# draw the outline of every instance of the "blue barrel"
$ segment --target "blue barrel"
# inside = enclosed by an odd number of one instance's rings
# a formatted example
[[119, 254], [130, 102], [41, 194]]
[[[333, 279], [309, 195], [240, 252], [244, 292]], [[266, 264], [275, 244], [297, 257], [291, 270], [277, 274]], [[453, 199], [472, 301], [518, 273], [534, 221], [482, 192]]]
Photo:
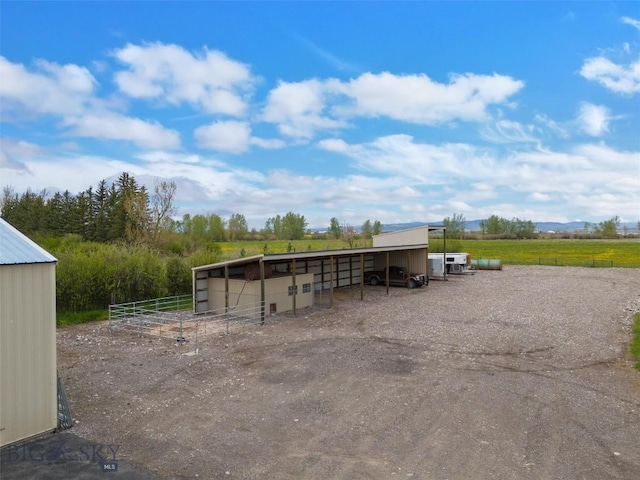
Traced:
[[502, 263], [500, 259], [471, 259], [471, 269], [482, 270], [502, 270]]

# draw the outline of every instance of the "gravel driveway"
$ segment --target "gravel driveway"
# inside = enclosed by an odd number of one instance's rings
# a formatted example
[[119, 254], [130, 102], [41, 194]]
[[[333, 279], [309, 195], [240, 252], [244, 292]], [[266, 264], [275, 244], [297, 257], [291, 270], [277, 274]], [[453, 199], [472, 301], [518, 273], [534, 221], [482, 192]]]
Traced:
[[359, 300], [359, 289], [337, 291], [337, 302], [332, 310], [301, 311], [296, 318], [278, 317], [267, 325], [205, 340], [197, 355], [186, 355], [195, 347], [121, 333], [111, 335], [103, 322], [58, 330], [59, 367], [77, 424], [71, 431], [96, 442], [120, 445], [119, 459], [145, 468], [162, 479], [400, 479], [640, 479], [640, 377], [627, 356], [632, 312], [640, 310], [640, 270], [521, 266], [508, 266], [502, 271], [481, 271], [472, 276], [451, 276], [447, 282], [432, 281], [427, 288], [409, 290], [402, 288], [366, 287], [364, 303]]

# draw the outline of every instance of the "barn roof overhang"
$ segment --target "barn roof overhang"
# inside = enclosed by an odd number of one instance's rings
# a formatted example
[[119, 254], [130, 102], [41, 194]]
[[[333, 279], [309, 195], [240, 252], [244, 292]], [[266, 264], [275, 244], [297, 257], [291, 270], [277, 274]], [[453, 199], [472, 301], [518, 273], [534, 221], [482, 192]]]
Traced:
[[0, 217], [0, 265], [13, 265], [30, 264], [57, 263], [57, 259], [21, 232]]
[[249, 257], [245, 257], [192, 268], [193, 272], [213, 270], [228, 267], [236, 267], [258, 262], [273, 263], [277, 263], [285, 261], [320, 259], [334, 257], [344, 257], [400, 251], [423, 250], [428, 248], [428, 243], [423, 244], [395, 246], [373, 247], [367, 247], [350, 249], [328, 250], [315, 251], [295, 253], [269, 254], [262, 254]]

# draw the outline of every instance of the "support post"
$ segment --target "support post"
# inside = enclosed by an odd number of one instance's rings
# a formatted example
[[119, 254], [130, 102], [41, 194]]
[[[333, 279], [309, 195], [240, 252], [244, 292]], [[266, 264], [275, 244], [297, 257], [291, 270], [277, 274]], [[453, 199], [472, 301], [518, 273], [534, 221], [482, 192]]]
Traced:
[[261, 319], [261, 325], [264, 325], [265, 321], [265, 311], [266, 307], [265, 290], [265, 269], [264, 262], [261, 260], [259, 264], [260, 268], [261, 292], [261, 311], [260, 315]]
[[228, 265], [225, 265], [224, 271], [225, 277], [225, 313], [228, 313], [229, 303], [229, 269]]
[[446, 259], [447, 255], [446, 240], [446, 227], [444, 227], [443, 230], [443, 251], [444, 249], [443, 258], [443, 262], [444, 274], [443, 272], [444, 277], [444, 281], [447, 281], [447, 263]]
[[426, 264], [426, 268], [425, 270], [427, 285], [429, 281], [429, 268], [428, 249], [428, 245], [425, 249], [425, 253], [426, 259], [425, 257]]
[[364, 299], [364, 254], [360, 254], [360, 293], [361, 301], [365, 300]]
[[333, 299], [334, 301], [333, 294], [334, 286], [333, 288], [334, 276], [334, 258], [332, 255], [330, 258], [330, 306], [332, 309], [333, 305]]
[[389, 278], [390, 280], [389, 273], [389, 251], [387, 251], [386, 254], [385, 276], [386, 292], [387, 296], [389, 293]]
[[411, 280], [410, 276], [411, 268], [410, 269], [411, 261], [410, 252], [408, 249], [406, 252], [406, 263], [407, 265], [406, 270], [407, 278], [406, 285], [409, 289]]
[[295, 258], [293, 259], [292, 260], [292, 285], [293, 289], [292, 304], [292, 309], [294, 317], [296, 316], [296, 299], [297, 295], [296, 286], [296, 262]]

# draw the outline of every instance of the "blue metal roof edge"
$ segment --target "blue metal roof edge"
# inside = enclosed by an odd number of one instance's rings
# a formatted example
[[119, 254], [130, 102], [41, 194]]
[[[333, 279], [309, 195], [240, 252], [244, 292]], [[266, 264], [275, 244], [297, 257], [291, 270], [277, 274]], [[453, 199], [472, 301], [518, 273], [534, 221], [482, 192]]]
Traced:
[[57, 258], [52, 255], [10, 224], [5, 220], [0, 217], [0, 265], [13, 265], [26, 264], [49, 263], [57, 263]]

